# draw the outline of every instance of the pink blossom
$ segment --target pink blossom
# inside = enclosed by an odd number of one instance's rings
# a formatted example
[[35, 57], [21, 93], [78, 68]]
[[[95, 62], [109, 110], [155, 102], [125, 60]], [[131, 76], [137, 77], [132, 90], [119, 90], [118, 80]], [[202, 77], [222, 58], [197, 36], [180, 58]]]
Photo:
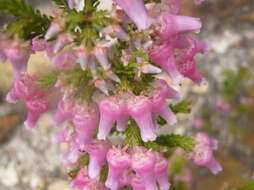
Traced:
[[15, 46], [11, 45], [11, 46], [5, 49], [4, 48], [4, 52], [6, 56], [10, 61], [12, 65], [13, 70], [15, 78], [17, 78], [22, 72], [26, 72], [27, 68], [27, 64], [30, 57], [30, 53], [31, 53], [28, 46], [21, 45], [17, 45]]
[[69, 166], [77, 162], [80, 157], [81, 159], [81, 157], [84, 153], [81, 152], [79, 146], [79, 144], [77, 138], [73, 138], [73, 140], [68, 143], [69, 145], [68, 151], [64, 153], [64, 155], [62, 157], [61, 161], [64, 166]]
[[168, 40], [174, 35], [185, 32], [199, 32], [201, 28], [202, 25], [200, 20], [201, 19], [187, 16], [182, 16], [174, 15], [169, 12], [164, 12], [158, 17], [160, 25], [158, 28], [158, 34], [162, 41], [163, 40]]
[[130, 38], [128, 34], [124, 31], [120, 25], [114, 24], [112, 25], [110, 25], [103, 29], [102, 30], [101, 32], [104, 34], [110, 35], [110, 36], [119, 38], [120, 39], [126, 41], [130, 40]]
[[72, 180], [70, 184], [72, 188], [73, 187], [76, 188], [80, 190], [81, 190], [85, 187], [84, 186], [88, 184], [91, 180], [88, 175], [88, 172], [87, 167], [83, 167], [85, 168], [81, 168], [76, 177]]
[[71, 53], [62, 53], [62, 54], [55, 56], [52, 60], [52, 62], [55, 68], [59, 70], [63, 70], [64, 71], [73, 69], [76, 65], [76, 57]]
[[71, 98], [65, 98], [67, 99], [63, 99], [58, 102], [57, 110], [53, 117], [53, 123], [56, 127], [61, 125], [64, 121], [73, 119], [73, 113], [74, 109], [73, 109], [75, 104], [75, 100]]
[[88, 105], [77, 103], [77, 105], [75, 107], [73, 122], [75, 126], [75, 129], [77, 133], [77, 138], [79, 143], [80, 149], [84, 149], [87, 144], [88, 143], [89, 143], [91, 139], [95, 128], [97, 128], [97, 127], [99, 120], [98, 109], [96, 105], [94, 104]]
[[108, 52], [107, 47], [102, 47], [98, 46], [93, 49], [93, 53], [95, 56], [97, 60], [104, 70], [106, 70], [110, 68], [110, 64], [108, 60]]
[[155, 128], [152, 117], [152, 103], [148, 97], [142, 96], [131, 96], [127, 101], [128, 112], [130, 115], [136, 122], [139, 128], [140, 128], [142, 140], [145, 142], [149, 141], [153, 141], [156, 139]]
[[115, 122], [118, 120], [120, 121], [120, 120], [125, 118], [124, 112], [126, 111], [126, 108], [124, 103], [120, 98], [116, 97], [108, 97], [100, 102], [99, 106], [100, 112], [100, 119], [98, 135], [98, 139], [104, 139], [104, 141], [110, 132]]
[[50, 107], [50, 104], [46, 98], [41, 98], [37, 99], [29, 100], [26, 104], [28, 112], [27, 118], [23, 125], [25, 125], [27, 129], [33, 129], [35, 126], [41, 115], [48, 111]]
[[203, 121], [200, 119], [196, 119], [192, 121], [191, 125], [196, 128], [200, 129], [203, 125]]
[[82, 190], [106, 190], [108, 189], [104, 186], [105, 185], [95, 180], [91, 180], [90, 182], [86, 184]]
[[101, 168], [106, 159], [106, 156], [108, 151], [111, 146], [109, 142], [101, 140], [94, 139], [88, 144], [86, 148], [85, 148], [89, 155], [89, 158], [88, 173], [91, 179], [99, 179]]
[[77, 58], [77, 63], [79, 63], [82, 69], [82, 70], [86, 70], [88, 66], [89, 62], [89, 56], [90, 58], [89, 52], [85, 49], [81, 47], [79, 47], [75, 49], [75, 54]]
[[221, 171], [222, 171], [222, 168], [220, 164], [214, 159], [212, 150], [209, 146], [205, 146], [197, 145], [195, 147], [193, 158], [195, 164], [199, 166], [203, 166], [209, 168], [212, 173], [216, 175], [217, 174]]
[[47, 47], [47, 42], [45, 40], [41, 39], [40, 40], [40, 36], [38, 36], [32, 39], [32, 50], [35, 51], [45, 51]]
[[162, 96], [166, 97], [166, 98], [179, 100], [180, 98], [180, 93], [178, 92], [174, 89], [169, 86], [166, 81], [160, 79], [156, 79], [153, 83], [153, 85], [154, 91], [159, 92], [160, 92]]
[[54, 50], [53, 48], [54, 53], [56, 53], [60, 51], [60, 50], [64, 48], [64, 46], [72, 42], [73, 40], [73, 38], [69, 35], [64, 33], [60, 35], [57, 37], [57, 38], [56, 42], [54, 46]]
[[146, 189], [153, 190], [157, 190], [156, 180], [154, 170], [155, 170], [156, 158], [155, 154], [153, 152], [143, 149], [145, 148], [136, 147], [133, 151], [132, 155], [131, 166], [134, 171], [141, 177], [144, 182], [145, 186]]
[[203, 0], [195, 0], [193, 1], [197, 4], [200, 4], [205, 1]]
[[153, 49], [150, 52], [150, 57], [151, 61], [152, 61], [160, 66], [161, 66], [161, 68], [167, 72], [171, 78], [173, 82], [177, 84], [178, 83], [182, 80], [183, 76], [181, 74], [178, 70], [174, 56], [172, 47], [170, 43], [162, 43], [164, 44], [160, 44], [154, 45]]
[[139, 176], [133, 175], [131, 179], [131, 185], [133, 189], [134, 190], [146, 190], [144, 182]]
[[136, 25], [139, 30], [143, 30], [149, 28], [152, 22], [147, 13], [147, 11], [144, 4], [144, 0], [137, 0], [133, 1], [127, 0], [114, 0], [115, 3], [120, 6]]
[[168, 160], [159, 153], [156, 153], [156, 162], [154, 171], [155, 173], [155, 177], [160, 187], [160, 190], [167, 190], [171, 187], [170, 186], [168, 179]]
[[195, 139], [197, 145], [205, 146], [209, 146], [211, 148], [215, 150], [218, 149], [218, 141], [215, 139], [209, 137], [206, 133], [200, 132], [196, 134]]
[[62, 21], [58, 21], [54, 20], [56, 21], [52, 21], [50, 26], [47, 31], [45, 35], [45, 39], [48, 40], [54, 37], [59, 33], [63, 31], [64, 27], [64, 23]]
[[11, 41], [4, 38], [0, 37], [0, 63], [1, 63], [5, 62], [7, 58], [5, 53], [5, 49], [7, 49], [11, 43]]
[[55, 143], [68, 143], [71, 139], [72, 136], [74, 132], [72, 128], [68, 126], [66, 126], [64, 130], [53, 137], [52, 141]]
[[110, 149], [107, 154], [107, 159], [109, 167], [108, 175], [107, 179], [105, 183], [106, 187], [110, 188], [112, 190], [117, 190], [121, 184], [119, 180], [123, 173], [126, 168], [130, 167], [131, 161], [131, 156], [127, 153], [126, 149], [128, 148], [120, 148], [114, 147]]
[[154, 114], [158, 114], [159, 115], [166, 120], [168, 124], [175, 124], [177, 120], [175, 115], [172, 111], [168, 105], [168, 103], [166, 101], [167, 96], [164, 95], [166, 94], [162, 91], [154, 91], [153, 93], [152, 100], [152, 104], [153, 108], [152, 110]]
[[27, 101], [31, 99], [32, 98], [40, 96], [43, 94], [43, 90], [38, 86], [37, 81], [38, 77], [34, 75], [29, 75], [24, 73], [19, 76], [19, 77], [15, 79], [13, 88], [11, 90], [7, 95], [6, 100], [11, 103], [15, 102], [19, 99], [22, 99]]

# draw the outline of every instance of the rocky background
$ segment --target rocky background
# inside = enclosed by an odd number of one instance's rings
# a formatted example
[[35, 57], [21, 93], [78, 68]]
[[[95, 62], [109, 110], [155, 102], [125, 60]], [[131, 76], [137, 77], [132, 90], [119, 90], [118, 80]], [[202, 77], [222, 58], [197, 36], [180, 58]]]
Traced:
[[[208, 81], [200, 86], [194, 85], [189, 81], [184, 82], [184, 93], [189, 94], [185, 98], [192, 102], [193, 109], [191, 114], [178, 116], [182, 121], [174, 127], [174, 131], [178, 133], [191, 133], [196, 130], [190, 124], [192, 119], [202, 118], [209, 119], [210, 126], [204, 129], [220, 141], [220, 147], [217, 153], [217, 158], [223, 164], [224, 171], [217, 176], [212, 176], [208, 170], [196, 167], [192, 165], [194, 176], [194, 190], [222, 190], [229, 184], [235, 186], [254, 179], [254, 142], [253, 137], [254, 127], [253, 108], [247, 113], [236, 115], [234, 120], [233, 127], [228, 123], [228, 116], [214, 109], [214, 103], [221, 93], [221, 85], [224, 79], [223, 71], [227, 69], [237, 72], [241, 66], [247, 67], [249, 71], [253, 73], [254, 65], [254, 0], [207, 0], [204, 4], [197, 7], [193, 5], [190, 1], [186, 1], [187, 9], [185, 14], [197, 16], [202, 18], [204, 25], [200, 38], [209, 42], [212, 47], [212, 51], [208, 54], [199, 58], [199, 68]], [[32, 132], [26, 131], [22, 125], [25, 116], [24, 105], [20, 103], [13, 105], [8, 104], [4, 102], [4, 97], [11, 87], [12, 75], [8, 65], [0, 65], [0, 190], [71, 190], [68, 186], [68, 177], [65, 170], [60, 166], [59, 157], [66, 147], [52, 144], [51, 138], [58, 131], [50, 126], [50, 113], [45, 115], [39, 122], [38, 130]], [[47, 68], [48, 64], [41, 54], [37, 54], [32, 56], [29, 66], [30, 72], [35, 72], [39, 66], [41, 72], [43, 72], [42, 68]], [[246, 81], [237, 89], [245, 96], [249, 96], [254, 98], [254, 86], [252, 81]], [[48, 8], [47, 1], [35, 0], [29, 0], [33, 5], [45, 10]], [[6, 21], [5, 17], [0, 16], [0, 23]]]

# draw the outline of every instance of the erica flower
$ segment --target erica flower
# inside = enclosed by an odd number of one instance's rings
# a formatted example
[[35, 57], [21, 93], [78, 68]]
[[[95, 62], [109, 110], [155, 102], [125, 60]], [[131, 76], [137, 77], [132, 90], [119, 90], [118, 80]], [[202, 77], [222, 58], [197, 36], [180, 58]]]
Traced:
[[85, 167], [81, 169], [80, 170], [75, 178], [71, 181], [70, 185], [72, 186], [70, 187], [78, 188], [76, 189], [82, 190], [83, 187], [88, 184], [91, 180], [88, 175], [88, 172], [87, 167]]
[[38, 36], [32, 39], [32, 50], [35, 51], [42, 51], [46, 50], [47, 46], [47, 42], [43, 39], [39, 39], [41, 38]]
[[133, 1], [127, 0], [114, 0], [115, 3], [120, 6], [131, 19], [136, 25], [139, 30], [143, 30], [149, 28], [152, 22], [150, 18], [148, 16], [147, 11], [144, 4], [144, 0], [137, 0]]
[[121, 184], [119, 179], [123, 173], [123, 171], [129, 167], [131, 162], [131, 156], [126, 152], [126, 148], [118, 148], [114, 147], [110, 149], [107, 154], [107, 159], [109, 167], [108, 175], [107, 179], [105, 183], [106, 187], [110, 188], [112, 190], [117, 190]]
[[172, 47], [170, 43], [165, 43], [161, 44], [156, 44], [150, 52], [150, 59], [155, 63], [159, 65], [164, 70], [168, 73], [174, 83], [178, 83], [182, 80], [183, 76], [181, 74], [178, 70], [174, 56]]
[[73, 41], [73, 39], [70, 35], [64, 34], [60, 34], [62, 35], [59, 35], [56, 42], [54, 46], [54, 51], [53, 49], [54, 53], [60, 52], [59, 51], [63, 48], [65, 48], [63, 47]]
[[71, 53], [66, 53], [68, 52], [55, 56], [52, 60], [52, 62], [55, 68], [57, 68], [59, 70], [64, 70], [62, 71], [69, 70], [73, 69], [76, 65], [76, 57]]
[[146, 188], [144, 182], [142, 178], [136, 175], [133, 175], [131, 179], [131, 185], [133, 189], [134, 190], [146, 190]]
[[64, 27], [64, 23], [60, 21], [55, 21], [57, 20], [53, 21], [52, 21], [50, 26], [45, 35], [45, 39], [48, 40], [54, 37], [59, 33], [63, 31]]
[[82, 190], [106, 190], [108, 189], [104, 186], [105, 185], [95, 180], [91, 180], [90, 182], [86, 184]]
[[88, 172], [90, 178], [95, 179], [99, 179], [101, 168], [106, 159], [106, 156], [110, 146], [109, 142], [101, 140], [94, 139], [87, 145], [86, 150], [87, 151], [89, 155], [89, 159]]
[[155, 128], [153, 123], [152, 114], [152, 103], [149, 99], [148, 97], [142, 96], [133, 96], [127, 101], [128, 111], [128, 112], [133, 119], [135, 120], [138, 125], [139, 129], [140, 128], [142, 140], [146, 142], [149, 141], [153, 141], [156, 139]]
[[72, 128], [68, 126], [66, 126], [64, 130], [53, 137], [52, 141], [55, 143], [68, 143], [71, 139], [72, 135], [74, 132]]
[[91, 140], [94, 130], [97, 126], [99, 121], [98, 109], [96, 105], [92, 104], [88, 106], [88, 105], [78, 103], [75, 107], [75, 109], [73, 121], [77, 135], [78, 142], [80, 147], [80, 149], [84, 149], [87, 144]]
[[10, 40], [6, 40], [5, 38], [0, 37], [0, 63], [1, 63], [5, 62], [7, 58], [4, 51], [7, 47], [8, 48], [11, 43], [11, 41]]
[[89, 56], [90, 58], [89, 52], [85, 49], [81, 47], [79, 47], [75, 49], [75, 54], [77, 58], [77, 63], [79, 63], [82, 69], [82, 70], [86, 70], [88, 66], [89, 62]]
[[57, 108], [57, 110], [53, 118], [53, 122], [56, 127], [61, 125], [64, 121], [71, 119], [73, 119], [73, 110], [75, 103], [74, 99], [70, 98], [66, 98], [59, 101]]
[[30, 53], [31, 53], [28, 46], [26, 45], [17, 45], [15, 46], [13, 45], [9, 47], [5, 49], [4, 48], [4, 52], [6, 56], [10, 61], [12, 65], [13, 70], [15, 78], [17, 78], [20, 74], [21, 73], [26, 71], [27, 69], [27, 64], [30, 57]]
[[27, 129], [33, 129], [38, 121], [40, 116], [49, 110], [50, 106], [50, 104], [46, 98], [37, 98], [39, 99], [34, 99], [27, 102], [26, 104], [28, 112], [27, 118], [23, 125], [25, 125]]
[[102, 29], [101, 33], [102, 32], [104, 34], [110, 35], [110, 36], [119, 38], [120, 39], [126, 41], [130, 40], [130, 38], [128, 34], [124, 31], [120, 25], [114, 24], [112, 25], [105, 27], [107, 28]]
[[153, 108], [152, 110], [154, 114], [158, 114], [159, 115], [166, 120], [168, 124], [175, 124], [176, 122], [176, 117], [172, 111], [169, 107], [167, 102], [166, 101], [167, 96], [164, 95], [166, 94], [162, 91], [156, 91], [153, 93], [152, 100], [152, 104]]
[[79, 146], [79, 145], [76, 138], [72, 138], [74, 139], [68, 143], [69, 147], [68, 146], [68, 151], [64, 153], [64, 155], [62, 157], [61, 161], [64, 166], [69, 166], [73, 164], [78, 161], [78, 159], [84, 154], [80, 151]]
[[146, 189], [153, 190], [157, 190], [156, 180], [154, 171], [156, 162], [156, 157], [154, 153], [145, 149], [140, 147], [136, 147], [133, 151], [132, 155], [131, 166], [134, 171], [141, 177], [144, 182], [145, 186]]
[[160, 153], [156, 153], [156, 162], [154, 171], [155, 173], [155, 177], [160, 187], [160, 190], [168, 190], [170, 186], [169, 182], [168, 181], [168, 160], [161, 155]]
[[110, 65], [108, 59], [108, 52], [107, 47], [102, 47], [98, 46], [93, 49], [93, 53], [95, 56], [97, 60], [104, 70], [106, 70], [110, 68]]
[[99, 105], [100, 113], [100, 119], [98, 135], [98, 139], [104, 139], [104, 141], [110, 132], [115, 122], [124, 118], [124, 113], [126, 110], [125, 105], [121, 99], [117, 97], [110, 97], [101, 101]]
[[74, 9], [79, 12], [80, 11], [82, 11], [83, 10], [85, 5], [85, 1], [83, 0], [68, 0], [67, 3], [68, 1], [68, 5], [70, 9]]
[[188, 32], [199, 32], [201, 28], [202, 24], [201, 25], [200, 19], [192, 17], [186, 16], [182, 16], [174, 15], [169, 12], [163, 12], [158, 18], [160, 26], [158, 28], [158, 34], [162, 41], [163, 40], [169, 40], [170, 37], [179, 33]]
[[169, 86], [166, 81], [160, 79], [156, 79], [153, 83], [153, 85], [154, 91], [162, 93], [161, 94], [161, 95], [167, 98], [179, 100], [180, 98], [180, 93], [178, 92], [174, 89]]
[[24, 73], [19, 76], [19, 77], [15, 79], [13, 88], [11, 90], [7, 95], [6, 100], [11, 103], [16, 102], [17, 99], [22, 99], [27, 101], [35, 97], [37, 97], [43, 94], [43, 90], [38, 87], [37, 81], [38, 77], [34, 75], [29, 75]]
[[199, 166], [203, 166], [208, 168], [214, 174], [218, 174], [222, 169], [221, 165], [215, 159], [213, 155], [213, 153], [211, 147], [207, 146], [205, 146], [197, 145], [195, 148], [193, 158], [195, 164]]

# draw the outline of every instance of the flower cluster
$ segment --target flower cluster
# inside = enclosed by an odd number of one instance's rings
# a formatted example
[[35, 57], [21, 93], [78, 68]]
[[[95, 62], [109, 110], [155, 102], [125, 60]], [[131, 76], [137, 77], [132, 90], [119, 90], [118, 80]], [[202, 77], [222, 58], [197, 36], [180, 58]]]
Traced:
[[[163, 0], [159, 3], [151, 1], [137, 0], [114, 0], [112, 11], [101, 11], [96, 9], [99, 3], [97, 0], [69, 0], [67, 1], [57, 1], [61, 9], [51, 14], [51, 22], [45, 33], [32, 38], [28, 41], [23, 41], [6, 32], [0, 39], [0, 60], [4, 61], [8, 59], [12, 65], [15, 77], [13, 87], [6, 97], [7, 101], [13, 103], [20, 99], [25, 101], [28, 111], [28, 115], [24, 125], [30, 129], [34, 128], [40, 116], [53, 107], [50, 96], [54, 93], [59, 99], [57, 107], [52, 119], [52, 124], [56, 127], [64, 126], [64, 130], [52, 139], [57, 143], [65, 143], [69, 145], [68, 150], [62, 157], [62, 164], [71, 169], [75, 167], [83, 155], [89, 155], [89, 164], [81, 169], [70, 184], [79, 190], [106, 189], [116, 190], [129, 185], [135, 190], [157, 190], [159, 184], [160, 190], [168, 190], [170, 186], [168, 172], [168, 161], [160, 147], [156, 153], [142, 146], [151, 141], [155, 141], [158, 135], [157, 131], [160, 126], [158, 118], [165, 120], [168, 125], [174, 125], [177, 121], [175, 114], [169, 106], [169, 101], [181, 99], [181, 94], [174, 89], [178, 88], [185, 77], [199, 84], [202, 82], [202, 77], [196, 68], [195, 56], [200, 53], [206, 53], [210, 48], [206, 42], [196, 40], [193, 34], [199, 32], [202, 25], [200, 19], [188, 16], [180, 16], [181, 0]], [[197, 143], [192, 154], [194, 162], [198, 165], [208, 167], [215, 175], [222, 169], [213, 156], [211, 151], [217, 148], [216, 141], [212, 140], [204, 134], [200, 133], [196, 138]], [[45, 56], [53, 66], [53, 73], [46, 76], [33, 75], [27, 74], [27, 63], [31, 53], [41, 52], [45, 52]], [[109, 140], [112, 133], [118, 132], [127, 138], [125, 134], [132, 121], [137, 129], [142, 143], [126, 146], [120, 144], [116, 148]], [[106, 181], [100, 181], [100, 175], [105, 164], [109, 167]]]

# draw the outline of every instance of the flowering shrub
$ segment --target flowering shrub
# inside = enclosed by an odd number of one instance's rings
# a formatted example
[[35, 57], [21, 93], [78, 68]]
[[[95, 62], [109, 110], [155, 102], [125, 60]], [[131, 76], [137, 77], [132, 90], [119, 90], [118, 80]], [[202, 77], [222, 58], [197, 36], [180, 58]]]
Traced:
[[[0, 49], [1, 62], [10, 61], [14, 74], [14, 83], [12, 88], [5, 99], [11, 103], [21, 100], [25, 101], [27, 109], [27, 118], [24, 124], [28, 130], [34, 129], [41, 115], [50, 110], [53, 104], [51, 98], [53, 94], [58, 94], [59, 99], [56, 111], [52, 118], [52, 125], [56, 127], [64, 127], [63, 131], [54, 137], [54, 143], [68, 143], [68, 150], [62, 157], [61, 162], [69, 171], [72, 178], [71, 186], [79, 190], [91, 190], [131, 188], [137, 190], [168, 190], [170, 186], [170, 165], [174, 158], [170, 153], [178, 147], [174, 153], [175, 157], [180, 156], [193, 161], [196, 165], [206, 167], [215, 175], [223, 169], [213, 156], [213, 151], [217, 149], [218, 142], [204, 133], [199, 133], [193, 138], [172, 134], [158, 135], [158, 129], [163, 125], [170, 127], [177, 122], [176, 114], [189, 112], [188, 102], [180, 101], [181, 93], [176, 90], [184, 78], [188, 78], [199, 85], [203, 79], [196, 66], [195, 55], [209, 51], [209, 45], [205, 42], [194, 39], [194, 34], [199, 32], [202, 25], [199, 18], [180, 15], [181, 9], [181, 0], [114, 0], [111, 11], [96, 9], [100, 2], [96, 0], [55, 0], [55, 9], [45, 15], [27, 5], [23, 0], [16, 0], [10, 1], [0, 0], [0, 12], [14, 16], [15, 21], [1, 28]], [[45, 75], [32, 75], [27, 72], [27, 65], [30, 55], [41, 51], [45, 52], [46, 57], [52, 65], [52, 70]], [[183, 176], [175, 176], [173, 182], [183, 181], [191, 187], [191, 172], [186, 168]], [[116, 144], [112, 144], [111, 135], [117, 135], [122, 138]], [[168, 104], [173, 99], [180, 102], [177, 104]], [[202, 3], [198, 0], [195, 3]]]

